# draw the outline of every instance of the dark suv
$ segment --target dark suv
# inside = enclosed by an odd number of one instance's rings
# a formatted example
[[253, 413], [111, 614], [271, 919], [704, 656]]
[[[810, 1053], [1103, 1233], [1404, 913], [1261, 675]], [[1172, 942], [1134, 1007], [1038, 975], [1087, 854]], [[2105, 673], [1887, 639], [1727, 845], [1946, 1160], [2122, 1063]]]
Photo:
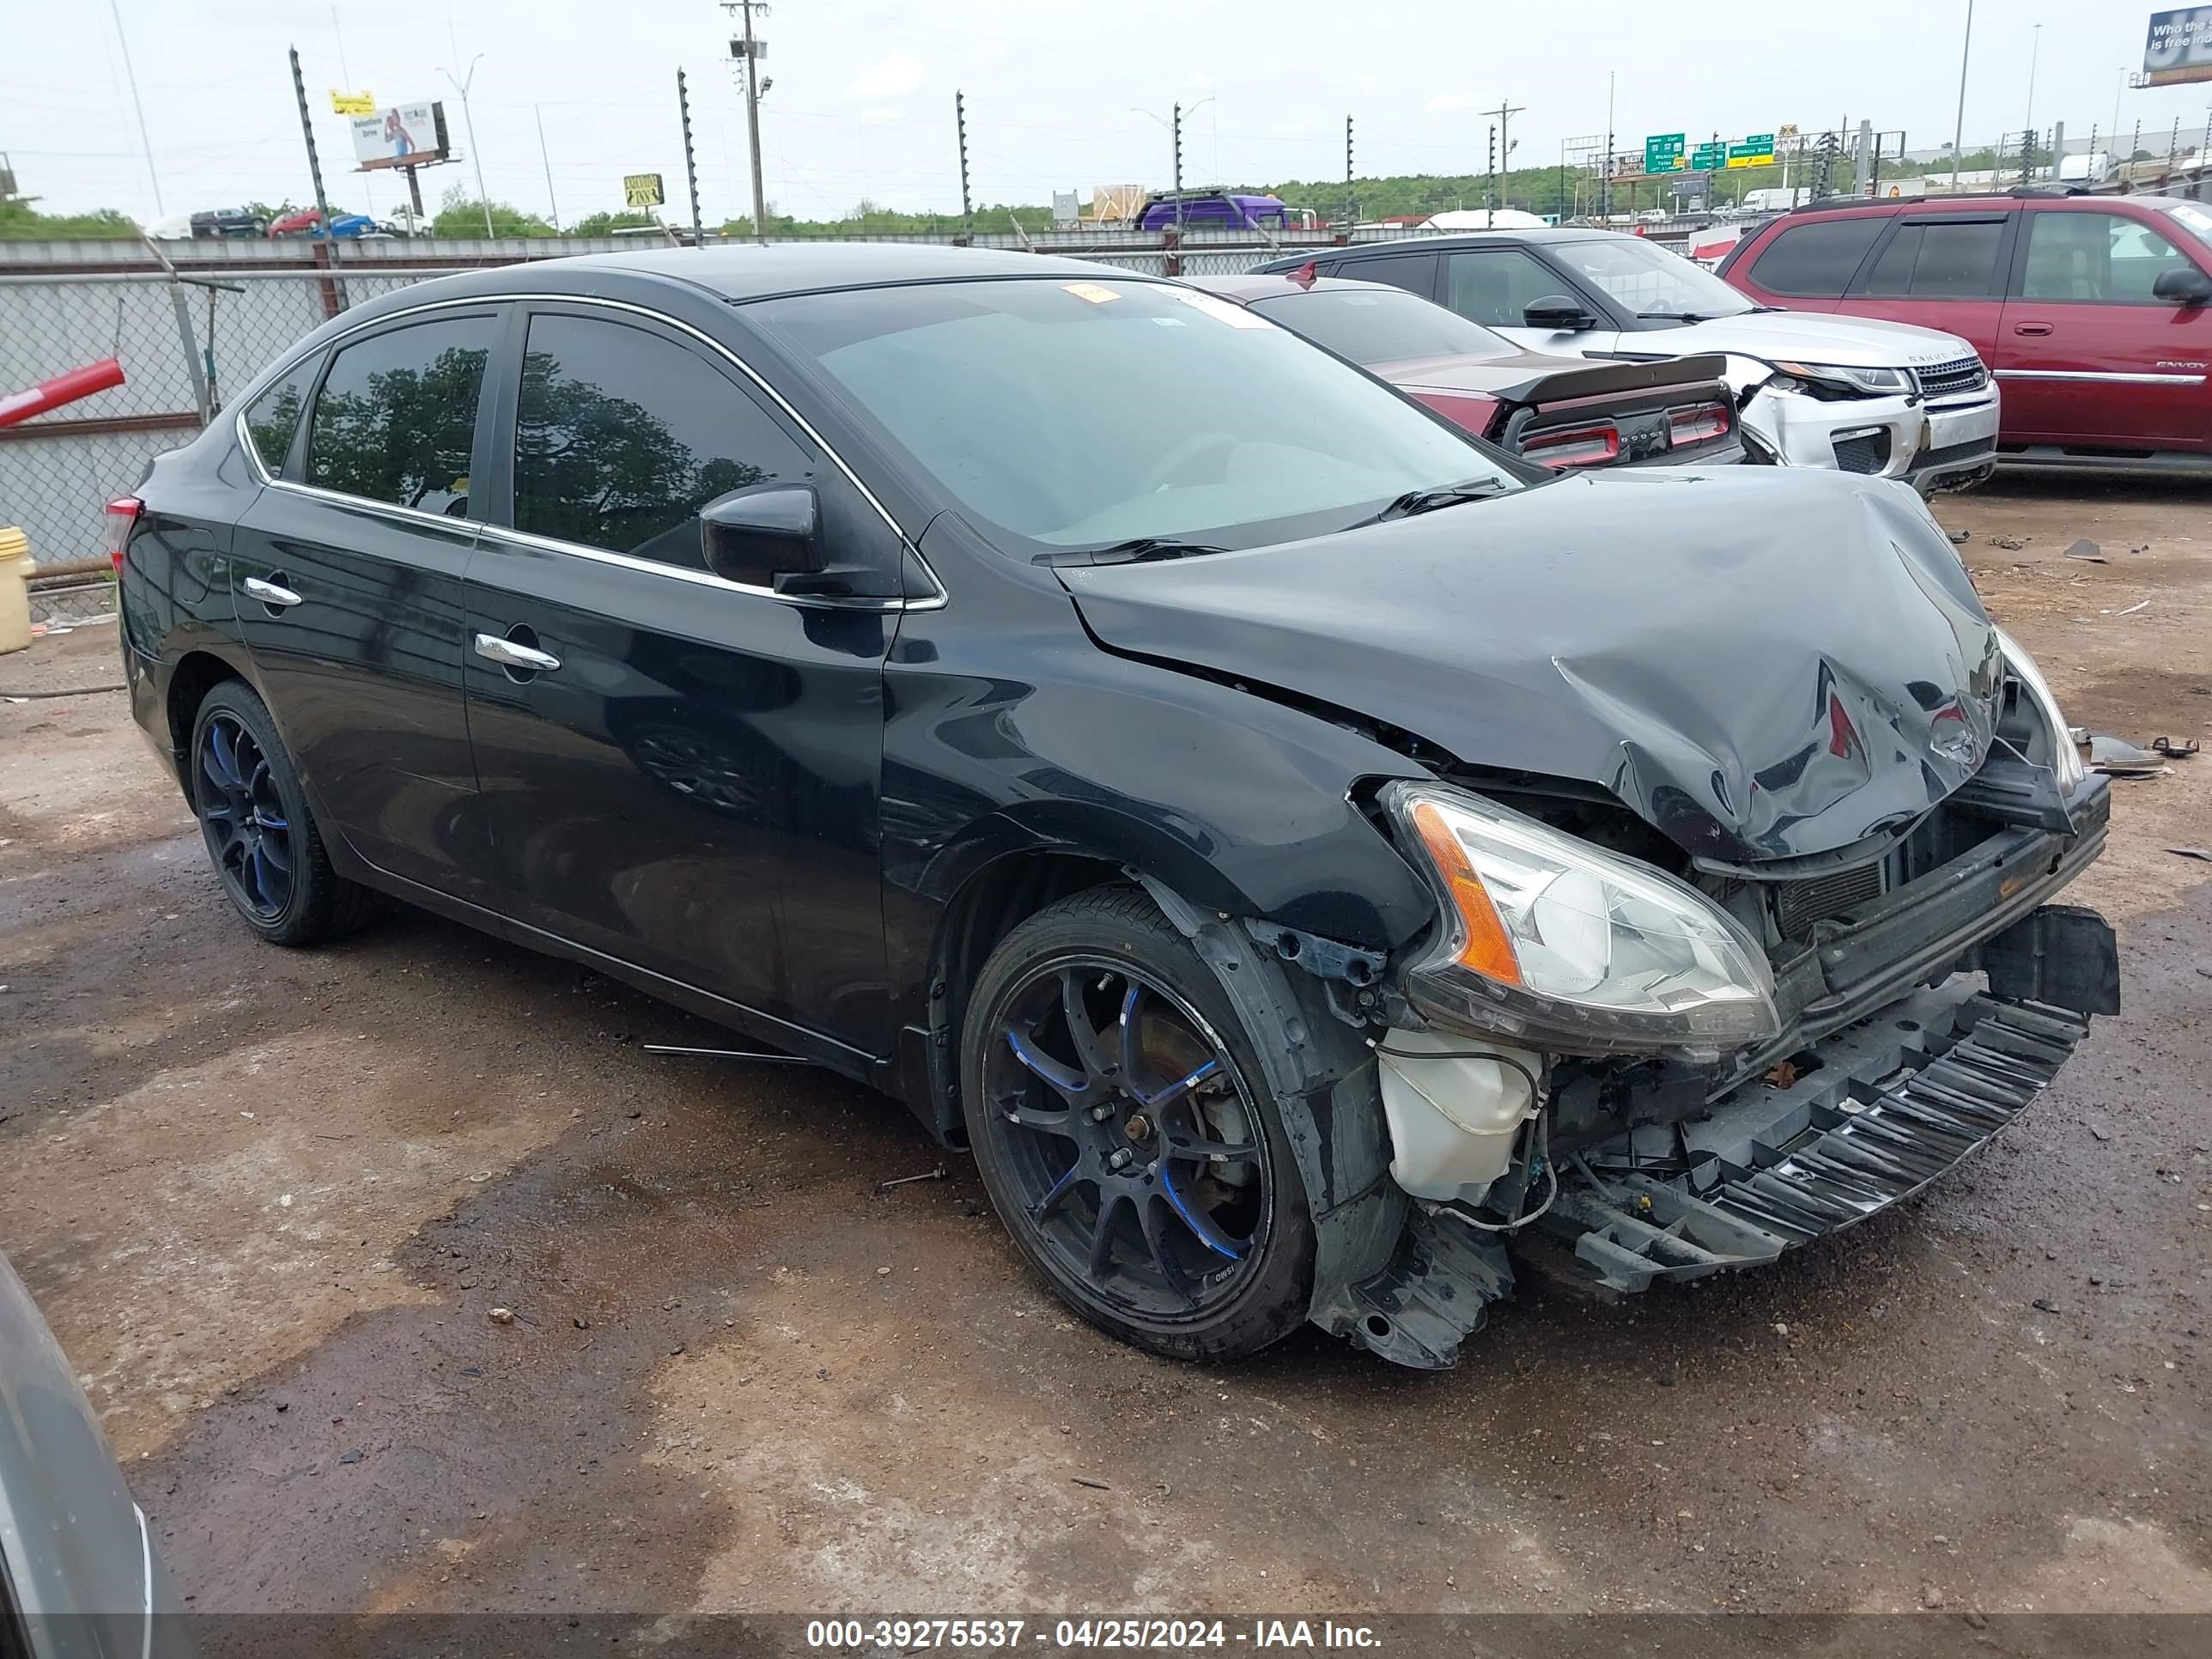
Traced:
[[1752, 300], [1791, 307], [1906, 323], [1947, 331], [1970, 341], [2002, 387], [1998, 458], [2008, 463], [2212, 472], [2212, 206], [2177, 198], [2024, 191], [2006, 195], [1821, 203], [1784, 216], [1736, 244], [1717, 270]]
[[1770, 1260], [1911, 1193], [2008, 1122], [2116, 997], [2112, 933], [2093, 914], [2045, 903], [2100, 850], [2109, 809], [2033, 664], [1992, 626], [1925, 507], [1878, 480], [1740, 467], [1552, 475], [1514, 459], [1256, 313], [1189, 288], [1067, 260], [951, 249], [834, 246], [666, 251], [477, 271], [392, 292], [327, 323], [112, 510], [132, 708], [197, 814], [214, 873], [250, 930], [278, 945], [329, 939], [393, 896], [613, 975], [904, 1100], [933, 1136], [970, 1147], [1012, 1241], [1073, 1308], [1127, 1340], [1193, 1358], [1250, 1352], [1310, 1320], [1403, 1364], [1442, 1365], [1512, 1282], [1505, 1242], [1545, 1232], [1589, 1276], [1621, 1290]]

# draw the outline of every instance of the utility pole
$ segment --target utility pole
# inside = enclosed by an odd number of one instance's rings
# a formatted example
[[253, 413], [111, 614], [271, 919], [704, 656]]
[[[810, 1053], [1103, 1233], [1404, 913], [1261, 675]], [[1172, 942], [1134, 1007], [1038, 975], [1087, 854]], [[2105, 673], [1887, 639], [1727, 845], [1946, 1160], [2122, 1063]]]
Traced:
[[956, 116], [963, 208], [963, 230], [969, 237], [973, 236], [973, 218], [968, 149], [964, 119], [964, 94], [956, 89]]
[[1497, 177], [1498, 126], [1493, 121], [1487, 128], [1487, 156], [1486, 179], [1486, 228], [1494, 228], [1494, 218], [1497, 204]]
[[676, 74], [681, 126], [695, 246], [703, 246], [703, 229], [696, 179], [695, 152], [684, 70], [679, 66]]
[[1614, 136], [1614, 97], [1617, 71], [1609, 70], [1607, 112], [1604, 153], [1601, 160], [1599, 184], [1599, 222], [1601, 226], [1609, 222], [1609, 184]]
[[1524, 106], [1514, 106], [1502, 99], [1500, 106], [1493, 111], [1477, 112], [1481, 115], [1496, 118], [1496, 125], [1492, 129], [1491, 137], [1490, 193], [1492, 198], [1488, 204], [1492, 219], [1498, 205], [1498, 165], [1501, 158], [1506, 169], [1506, 193], [1510, 195], [1510, 118], [1511, 114], [1523, 112]]
[[1178, 245], [1181, 241], [1184, 225], [1185, 211], [1182, 198], [1182, 168], [1181, 132], [1182, 107], [1179, 101], [1171, 106], [1171, 131], [1173, 171], [1173, 185], [1176, 199], [1176, 226]]
[[1959, 95], [1954, 128], [1951, 193], [1957, 194], [1959, 186], [1960, 149], [1963, 136], [1963, 114], [1972, 31], [1972, 0], [1967, 0], [1964, 35], [1962, 40]]
[[289, 50], [290, 66], [319, 220], [321, 235], [325, 244], [330, 262], [334, 266], [340, 263], [337, 246], [331, 231], [330, 216], [298, 52], [295, 47]]
[[[533, 110], [541, 150], [541, 162], [545, 173], [554, 230], [558, 234], [561, 230], [560, 219], [542, 120], [542, 109], [533, 103]], [[410, 185], [413, 170], [410, 169]], [[416, 204], [419, 212], [419, 200]]]
[[744, 70], [756, 241], [766, 245], [766, 218], [758, 108], [760, 98], [768, 88], [759, 75], [759, 62], [766, 44], [758, 40], [753, 33], [753, 18], [756, 9], [765, 17], [770, 10], [762, 0], [724, 0], [724, 9], [742, 14]]
[[1354, 182], [1354, 158], [1353, 118], [1348, 114], [1346, 118], [1346, 225], [1348, 232], [1357, 226], [1358, 216]]

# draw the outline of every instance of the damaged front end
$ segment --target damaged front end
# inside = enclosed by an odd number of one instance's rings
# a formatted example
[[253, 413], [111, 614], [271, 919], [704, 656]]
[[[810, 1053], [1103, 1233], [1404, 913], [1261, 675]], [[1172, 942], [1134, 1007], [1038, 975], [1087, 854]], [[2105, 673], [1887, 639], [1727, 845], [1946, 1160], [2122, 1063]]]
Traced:
[[1352, 1340], [1388, 1352], [1390, 1321], [1437, 1306], [1508, 1292], [1502, 1243], [1549, 1257], [1555, 1269], [1610, 1293], [1766, 1262], [1907, 1198], [1987, 1142], [2050, 1083], [2097, 1015], [2118, 1012], [2117, 957], [2112, 929], [2093, 912], [2049, 902], [2102, 850], [2110, 809], [2106, 781], [2083, 774], [2047, 687], [2024, 652], [2003, 640], [2004, 674], [1978, 714], [1990, 736], [1958, 787], [1908, 822], [1820, 855], [1732, 861], [1662, 847], [1631, 818], [1529, 778], [1390, 783], [1377, 807], [1437, 894], [1438, 927], [1396, 969], [1379, 1005], [1391, 1025], [1376, 1042], [1395, 1183], [1413, 1197], [1418, 1221], [1392, 1270], [1359, 1288], [1378, 1317], [1343, 1327]]

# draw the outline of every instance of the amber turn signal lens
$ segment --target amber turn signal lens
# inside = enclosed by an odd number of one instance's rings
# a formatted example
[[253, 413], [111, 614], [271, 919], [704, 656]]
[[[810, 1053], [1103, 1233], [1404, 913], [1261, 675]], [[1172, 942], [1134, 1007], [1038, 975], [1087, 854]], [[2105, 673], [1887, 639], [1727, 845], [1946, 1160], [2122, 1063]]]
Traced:
[[1489, 979], [1517, 986], [1523, 982], [1516, 951], [1494, 906], [1464, 848], [1434, 804], [1424, 801], [1415, 805], [1412, 814], [1416, 829], [1445, 884], [1464, 926], [1465, 938], [1456, 959], [1459, 964]]

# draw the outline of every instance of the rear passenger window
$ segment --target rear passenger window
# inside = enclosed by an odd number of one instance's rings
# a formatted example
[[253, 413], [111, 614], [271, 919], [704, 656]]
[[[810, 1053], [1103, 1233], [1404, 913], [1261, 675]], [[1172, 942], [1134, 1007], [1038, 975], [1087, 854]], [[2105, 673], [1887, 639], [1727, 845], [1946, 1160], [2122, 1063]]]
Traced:
[[2005, 223], [2001, 220], [1907, 222], [1902, 225], [1878, 258], [1860, 291], [1867, 296], [1904, 296], [1939, 299], [1993, 296], [2002, 292], [1996, 268]]
[[1420, 253], [1380, 256], [1342, 260], [1330, 267], [1326, 274], [1384, 283], [1410, 291], [1426, 300], [1434, 298], [1437, 254]]
[[306, 478], [308, 484], [362, 498], [455, 517], [465, 516], [477, 409], [495, 325], [490, 317], [447, 319], [393, 329], [338, 349], [316, 400], [309, 438]]
[[307, 398], [321, 359], [316, 353], [266, 388], [246, 410], [245, 422], [252, 446], [263, 470], [272, 477], [281, 476], [287, 462]]
[[638, 327], [597, 319], [549, 313], [533, 317], [529, 326], [518, 410], [514, 488], [515, 527], [526, 532], [690, 568], [705, 568], [697, 511], [715, 498], [749, 485], [805, 477], [807, 456], [748, 395], [691, 349]]
[[1884, 215], [1862, 214], [1847, 218], [1799, 224], [1784, 228], [1759, 255], [1750, 270], [1749, 280], [1767, 292], [1796, 297], [1840, 297], [1888, 220]]

